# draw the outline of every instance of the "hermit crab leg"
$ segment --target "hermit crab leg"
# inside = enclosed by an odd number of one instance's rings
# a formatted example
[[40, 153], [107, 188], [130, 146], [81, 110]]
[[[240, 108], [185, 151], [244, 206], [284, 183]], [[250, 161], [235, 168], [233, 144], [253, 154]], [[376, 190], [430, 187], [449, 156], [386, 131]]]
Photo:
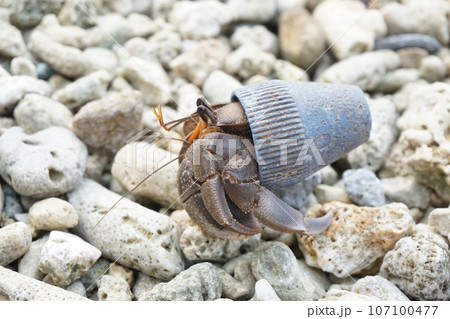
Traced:
[[237, 232], [248, 236], [257, 234], [262, 231], [257, 219], [252, 214], [241, 214], [241, 217], [245, 217], [237, 221], [230, 209], [225, 195], [225, 191], [219, 175], [215, 175], [202, 184], [201, 191], [202, 196], [205, 206], [211, 215], [219, 224]]
[[211, 236], [232, 239], [240, 239], [248, 237], [244, 235], [236, 233], [235, 231], [227, 229], [221, 225], [219, 225], [209, 213], [205, 205], [200, 192], [200, 183], [195, 179], [190, 162], [188, 161], [182, 161], [178, 175], [179, 184], [178, 182], [180, 198], [192, 219], [201, 227], [204, 232]]

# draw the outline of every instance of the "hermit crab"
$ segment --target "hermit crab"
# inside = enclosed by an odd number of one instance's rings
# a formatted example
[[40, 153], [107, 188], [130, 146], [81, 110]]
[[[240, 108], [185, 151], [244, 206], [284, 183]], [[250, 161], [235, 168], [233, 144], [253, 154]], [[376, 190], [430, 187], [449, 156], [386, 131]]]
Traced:
[[272, 193], [274, 189], [298, 183], [319, 169], [335, 161], [368, 139], [371, 127], [370, 112], [363, 92], [357, 86], [306, 82], [292, 82], [275, 80], [239, 88], [232, 93], [231, 103], [211, 105], [203, 98], [197, 99], [197, 111], [189, 117], [168, 123], [164, 123], [161, 111], [155, 113], [164, 128], [169, 129], [183, 122], [187, 142], [179, 156], [178, 188], [181, 200], [192, 219], [208, 234], [216, 237], [232, 239], [247, 237], [262, 232], [261, 224], [282, 232], [292, 233], [296, 232], [319, 233], [327, 228], [332, 218], [332, 212], [318, 218], [304, 218], [303, 214], [278, 198]]

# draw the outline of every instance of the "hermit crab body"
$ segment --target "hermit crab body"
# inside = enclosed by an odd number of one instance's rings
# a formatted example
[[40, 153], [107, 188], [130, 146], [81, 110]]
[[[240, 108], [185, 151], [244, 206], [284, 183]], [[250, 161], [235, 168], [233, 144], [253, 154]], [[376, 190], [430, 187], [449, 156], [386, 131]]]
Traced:
[[198, 111], [191, 117], [199, 119], [197, 124], [187, 120], [185, 127], [189, 144], [182, 152], [178, 177], [178, 186], [181, 199], [188, 213], [208, 235], [224, 238], [243, 238], [262, 232], [261, 224], [283, 232], [295, 232], [318, 233], [326, 229], [332, 220], [331, 212], [319, 218], [304, 218], [301, 212], [291, 207], [274, 195], [270, 190], [298, 183], [322, 167], [333, 162], [368, 139], [371, 126], [370, 112], [363, 92], [356, 86], [301, 82], [269, 81], [236, 89], [232, 94], [231, 103], [210, 106], [203, 98], [197, 101]]

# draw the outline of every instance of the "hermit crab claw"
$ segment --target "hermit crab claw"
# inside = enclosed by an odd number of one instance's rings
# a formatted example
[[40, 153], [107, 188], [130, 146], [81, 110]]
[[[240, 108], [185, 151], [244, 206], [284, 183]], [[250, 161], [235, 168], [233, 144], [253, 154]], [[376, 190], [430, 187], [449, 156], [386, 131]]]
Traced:
[[333, 218], [333, 214], [330, 210], [327, 214], [321, 217], [317, 218], [306, 218], [304, 219], [306, 227], [307, 227], [306, 233], [311, 234], [316, 234], [321, 232], [328, 228], [328, 227], [331, 223]]

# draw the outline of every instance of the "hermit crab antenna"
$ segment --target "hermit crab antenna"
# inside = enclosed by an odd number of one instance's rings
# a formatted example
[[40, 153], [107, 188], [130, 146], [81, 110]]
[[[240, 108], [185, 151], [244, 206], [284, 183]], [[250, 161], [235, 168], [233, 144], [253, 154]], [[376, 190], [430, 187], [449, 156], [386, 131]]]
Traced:
[[194, 114], [190, 116], [182, 118], [166, 123], [164, 123], [163, 115], [161, 107], [161, 105], [158, 105], [157, 110], [156, 108], [152, 108], [152, 110], [155, 116], [159, 122], [160, 126], [167, 131], [171, 130], [175, 127], [183, 123], [188, 120], [193, 118], [197, 114]]

